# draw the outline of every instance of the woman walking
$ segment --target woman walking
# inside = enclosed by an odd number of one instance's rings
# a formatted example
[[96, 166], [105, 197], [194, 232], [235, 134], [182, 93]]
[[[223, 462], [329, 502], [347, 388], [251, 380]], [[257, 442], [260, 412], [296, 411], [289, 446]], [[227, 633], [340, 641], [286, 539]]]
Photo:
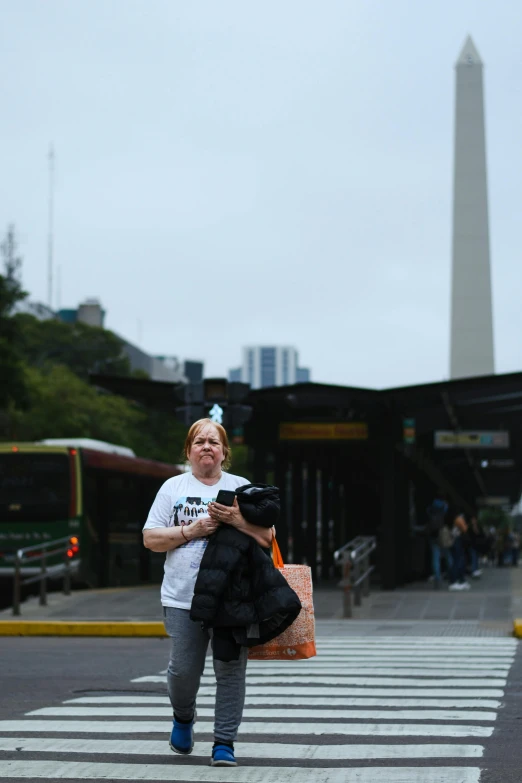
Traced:
[[[161, 591], [165, 627], [171, 639], [171, 652], [167, 677], [169, 695], [174, 715], [169, 747], [176, 753], [190, 754], [193, 748], [196, 700], [210, 638], [210, 631], [190, 619], [190, 610], [200, 566], [209, 537], [223, 524], [228, 524], [255, 540], [261, 547], [270, 547], [273, 531], [250, 523], [242, 516], [236, 498], [233, 507], [215, 503], [219, 490], [233, 490], [248, 483], [247, 479], [224, 472], [230, 463], [230, 447], [225, 429], [209, 419], [201, 419], [192, 425], [185, 441], [185, 455], [191, 467], [191, 471], [167, 480], [158, 492], [143, 530], [144, 545], [152, 551], [166, 553], [165, 571]], [[245, 696], [245, 681], [248, 649], [242, 646], [238, 660], [226, 661], [213, 659], [216, 680], [216, 696], [214, 734], [211, 766], [236, 766], [234, 743], [241, 720]]]

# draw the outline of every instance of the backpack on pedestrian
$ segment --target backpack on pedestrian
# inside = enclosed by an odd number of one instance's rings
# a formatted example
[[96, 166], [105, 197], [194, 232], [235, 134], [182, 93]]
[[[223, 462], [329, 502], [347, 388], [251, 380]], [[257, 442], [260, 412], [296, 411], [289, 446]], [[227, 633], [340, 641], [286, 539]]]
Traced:
[[440, 529], [438, 537], [438, 542], [440, 547], [444, 549], [450, 549], [453, 543], [453, 537], [451, 532], [445, 523]]

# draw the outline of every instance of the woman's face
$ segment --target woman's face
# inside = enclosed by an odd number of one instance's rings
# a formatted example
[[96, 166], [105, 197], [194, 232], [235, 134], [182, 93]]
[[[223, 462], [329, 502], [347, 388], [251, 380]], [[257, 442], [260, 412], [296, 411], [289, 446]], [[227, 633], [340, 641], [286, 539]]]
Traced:
[[222, 444], [217, 430], [213, 425], [208, 424], [199, 431], [192, 444], [188, 457], [192, 468], [202, 473], [211, 473], [220, 469], [225, 457]]

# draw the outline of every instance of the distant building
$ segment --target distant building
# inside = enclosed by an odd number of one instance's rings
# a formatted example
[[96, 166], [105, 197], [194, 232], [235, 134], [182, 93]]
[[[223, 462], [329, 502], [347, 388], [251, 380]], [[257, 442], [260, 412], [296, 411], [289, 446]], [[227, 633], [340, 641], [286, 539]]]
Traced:
[[115, 335], [122, 341], [123, 350], [129, 360], [132, 370], [140, 370], [146, 373], [150, 379], [156, 381], [179, 382], [184, 382], [185, 380], [182, 370], [178, 362], [175, 367], [172, 363], [166, 363], [160, 358], [148, 354], [140, 348], [129, 342], [119, 335]]
[[204, 363], [200, 361], [188, 360], [180, 361], [176, 356], [165, 356], [162, 355], [154, 357], [159, 360], [171, 371], [182, 377], [182, 380], [188, 383], [198, 383], [202, 382], [204, 373]]
[[198, 383], [202, 382], [204, 374], [204, 363], [196, 361], [187, 360], [183, 362], [183, 372], [186, 379], [188, 383]]
[[59, 319], [67, 323], [74, 323], [78, 322], [97, 327], [103, 328], [105, 319], [106, 311], [102, 309], [99, 299], [91, 298], [86, 300], [75, 309], [61, 309], [56, 313]]
[[298, 367], [298, 354], [296, 348], [285, 346], [248, 346], [243, 348], [243, 358], [242, 367], [229, 370], [229, 382], [237, 381], [250, 384], [253, 389], [263, 388], [273, 386], [283, 386], [310, 381], [310, 373], [309, 369]]
[[103, 328], [105, 319], [105, 312], [101, 307], [100, 302], [96, 299], [92, 298], [87, 300], [79, 305], [77, 313], [77, 320], [80, 322], [91, 326]]
[[76, 323], [78, 319], [77, 316], [77, 309], [65, 308], [67, 309], [60, 309], [56, 314], [58, 318], [62, 321], [66, 323], [72, 324]]
[[[123, 351], [128, 358], [133, 371], [140, 370], [146, 373], [152, 381], [188, 382], [193, 375], [195, 381], [201, 380], [203, 376], [203, 363], [189, 361], [181, 362], [174, 356], [152, 356], [141, 349], [115, 333], [117, 337], [121, 340]], [[72, 324], [79, 322], [95, 327], [104, 327], [106, 311], [102, 307], [98, 299], [91, 298], [80, 304], [77, 309], [62, 309], [48, 317], [57, 317], [64, 322]]]

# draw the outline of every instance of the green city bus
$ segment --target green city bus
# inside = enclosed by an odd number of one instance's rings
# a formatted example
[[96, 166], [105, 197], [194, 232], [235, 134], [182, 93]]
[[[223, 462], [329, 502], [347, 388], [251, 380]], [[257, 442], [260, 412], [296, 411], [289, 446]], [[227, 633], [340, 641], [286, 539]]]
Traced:
[[[141, 531], [149, 509], [160, 486], [167, 479], [182, 472], [182, 467], [136, 457], [130, 449], [87, 439], [66, 440], [35, 443], [12, 442], [0, 444], [0, 579], [13, 577], [16, 550], [69, 536], [78, 539], [69, 552], [75, 584], [92, 587], [104, 587], [162, 581], [164, 555], [143, 548]], [[24, 565], [21, 572], [27, 576], [40, 570], [39, 560], [34, 566]]]

